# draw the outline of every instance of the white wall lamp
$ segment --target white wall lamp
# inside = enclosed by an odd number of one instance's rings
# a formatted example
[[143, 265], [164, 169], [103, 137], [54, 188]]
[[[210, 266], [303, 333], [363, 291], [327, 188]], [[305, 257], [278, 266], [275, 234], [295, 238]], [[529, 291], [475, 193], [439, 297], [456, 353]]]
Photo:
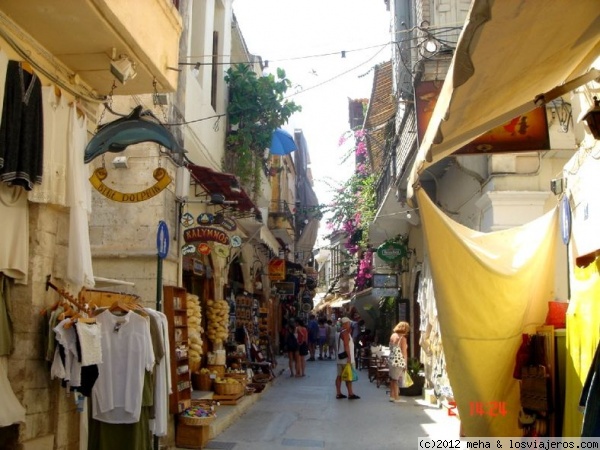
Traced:
[[115, 169], [128, 169], [128, 156], [118, 156], [113, 159], [112, 164]]
[[135, 63], [126, 55], [120, 55], [118, 59], [112, 60], [110, 68], [111, 72], [120, 83], [124, 84], [128, 81], [134, 78], [137, 74], [135, 67]]

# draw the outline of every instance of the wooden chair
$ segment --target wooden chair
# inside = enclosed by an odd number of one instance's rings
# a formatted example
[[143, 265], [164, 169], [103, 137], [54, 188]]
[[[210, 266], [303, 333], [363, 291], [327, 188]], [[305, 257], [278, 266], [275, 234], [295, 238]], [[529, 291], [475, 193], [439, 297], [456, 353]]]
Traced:
[[371, 363], [371, 356], [370, 349], [368, 348], [362, 348], [361, 351], [360, 356], [358, 362], [358, 369], [362, 371], [362, 369], [368, 369]]
[[376, 378], [376, 383], [378, 389], [382, 384], [389, 385], [389, 370], [388, 361], [387, 357], [380, 357], [378, 361], [377, 367]]
[[370, 382], [373, 382], [377, 377], [377, 371], [379, 363], [379, 357], [373, 354], [369, 361], [368, 370], [368, 377]]

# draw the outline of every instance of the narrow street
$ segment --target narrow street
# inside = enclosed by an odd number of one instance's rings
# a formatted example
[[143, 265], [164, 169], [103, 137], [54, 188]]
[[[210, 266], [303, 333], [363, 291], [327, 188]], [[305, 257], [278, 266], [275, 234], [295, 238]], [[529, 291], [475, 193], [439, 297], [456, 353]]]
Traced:
[[[354, 392], [362, 398], [356, 400], [336, 399], [334, 384], [336, 372], [336, 362], [330, 360], [307, 362], [306, 376], [302, 378], [290, 378], [287, 359], [280, 358], [276, 373], [285, 370], [262, 395], [260, 399], [229, 427], [209, 442], [205, 449], [254, 450], [302, 449], [353, 450], [365, 449], [382, 450], [415, 449], [418, 436], [431, 436], [447, 438], [457, 438], [459, 434], [459, 422], [456, 417], [449, 416], [446, 409], [426, 404], [420, 397], [405, 397], [406, 403], [389, 403], [385, 385], [378, 388], [374, 382], [369, 382], [366, 369], [359, 372], [359, 379], [354, 386]], [[344, 385], [341, 392], [346, 393]]]

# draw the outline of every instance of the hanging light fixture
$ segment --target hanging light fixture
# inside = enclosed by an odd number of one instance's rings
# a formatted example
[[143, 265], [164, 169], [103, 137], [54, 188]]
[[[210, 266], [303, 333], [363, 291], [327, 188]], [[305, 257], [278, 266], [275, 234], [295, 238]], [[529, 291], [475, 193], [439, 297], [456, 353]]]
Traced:
[[584, 115], [582, 119], [586, 122], [593, 136], [596, 140], [600, 140], [600, 102], [597, 96], [593, 97], [594, 102], [594, 106]]
[[129, 80], [133, 79], [137, 74], [135, 67], [135, 63], [126, 55], [120, 55], [118, 59], [112, 60], [110, 68], [111, 72], [120, 83], [125, 84]]

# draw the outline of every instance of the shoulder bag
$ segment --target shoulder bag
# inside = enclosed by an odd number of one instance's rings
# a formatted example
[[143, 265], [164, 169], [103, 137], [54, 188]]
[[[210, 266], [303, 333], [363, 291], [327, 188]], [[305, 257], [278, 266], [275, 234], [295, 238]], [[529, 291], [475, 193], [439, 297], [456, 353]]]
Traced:
[[397, 346], [393, 346], [389, 358], [389, 363], [391, 367], [406, 369], [406, 362], [399, 345]]

